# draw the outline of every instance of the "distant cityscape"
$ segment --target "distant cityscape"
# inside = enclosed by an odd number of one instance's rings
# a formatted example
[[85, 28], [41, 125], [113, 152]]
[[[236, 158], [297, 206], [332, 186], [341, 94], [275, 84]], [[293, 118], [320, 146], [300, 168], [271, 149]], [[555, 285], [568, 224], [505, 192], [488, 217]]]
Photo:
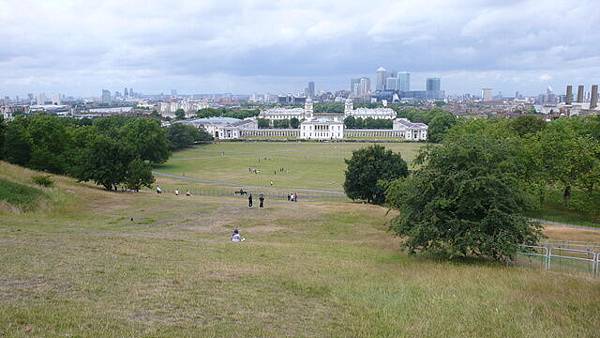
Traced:
[[374, 74], [374, 86], [371, 78], [367, 76], [349, 79], [349, 87], [333, 91], [318, 90], [318, 84], [313, 81], [308, 82], [305, 88], [294, 93], [210, 94], [179, 94], [177, 89], [171, 89], [169, 93], [151, 94], [140, 93], [129, 87], [125, 87], [121, 90], [101, 89], [98, 97], [77, 97], [59, 93], [29, 93], [25, 96], [5, 97], [0, 99], [0, 109], [5, 119], [10, 119], [13, 115], [21, 113], [43, 112], [69, 116], [101, 116], [119, 114], [142, 114], [155, 111], [164, 117], [175, 118], [175, 111], [182, 110], [191, 118], [199, 109], [226, 107], [303, 106], [308, 98], [317, 103], [342, 103], [349, 99], [358, 104], [367, 104], [385, 107], [392, 104], [409, 105], [425, 108], [440, 105], [456, 115], [481, 116], [535, 113], [552, 116], [590, 114], [598, 114], [598, 85], [593, 85], [587, 89], [584, 85], [577, 85], [576, 97], [572, 85], [568, 84], [562, 92], [555, 92], [550, 86], [537, 96], [525, 96], [516, 91], [514, 95], [506, 96], [499, 92], [495, 93], [493, 88], [483, 87], [480, 94], [446, 95], [442, 85], [442, 79], [438, 77], [427, 78], [421, 89], [414, 89], [411, 83], [411, 73], [406, 71], [387, 70], [383, 67], [378, 67]]

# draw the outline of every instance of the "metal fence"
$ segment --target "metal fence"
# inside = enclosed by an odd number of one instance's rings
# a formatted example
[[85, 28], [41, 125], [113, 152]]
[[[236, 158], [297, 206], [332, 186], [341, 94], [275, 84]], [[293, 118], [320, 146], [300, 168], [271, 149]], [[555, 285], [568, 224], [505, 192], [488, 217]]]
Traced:
[[536, 246], [522, 245], [516, 260], [517, 265], [537, 268], [545, 270], [588, 275], [594, 277], [600, 277], [600, 244], [570, 241], [549, 241]]

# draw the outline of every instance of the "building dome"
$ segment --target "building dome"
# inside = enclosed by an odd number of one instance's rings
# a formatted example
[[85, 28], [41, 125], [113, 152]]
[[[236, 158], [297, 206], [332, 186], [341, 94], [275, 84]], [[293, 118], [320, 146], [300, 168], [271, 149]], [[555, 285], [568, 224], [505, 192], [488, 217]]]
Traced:
[[377, 70], [377, 72], [384, 72], [387, 70], [385, 68], [381, 67], [380, 66]]

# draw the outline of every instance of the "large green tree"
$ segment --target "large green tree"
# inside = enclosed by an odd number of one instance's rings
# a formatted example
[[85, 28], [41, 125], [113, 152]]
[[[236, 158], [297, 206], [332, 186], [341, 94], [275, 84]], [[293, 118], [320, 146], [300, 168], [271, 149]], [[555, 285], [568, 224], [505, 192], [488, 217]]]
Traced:
[[406, 238], [405, 245], [411, 252], [426, 251], [442, 253], [450, 257], [480, 256], [502, 261], [509, 261], [514, 258], [520, 244], [535, 244], [541, 235], [540, 226], [522, 214], [533, 204], [524, 182], [523, 169], [521, 165], [522, 149], [519, 140], [515, 138], [499, 138], [493, 135], [467, 134], [462, 137], [444, 141], [442, 145], [429, 147], [419, 155], [417, 163], [421, 167], [407, 178], [394, 181], [388, 188], [386, 200], [390, 207], [398, 209], [400, 213], [393, 221], [391, 228], [395, 233]]
[[208, 141], [213, 139], [212, 136], [202, 129], [199, 129], [193, 126], [180, 123], [175, 123], [167, 128], [167, 138], [169, 142], [169, 146], [171, 150], [178, 150], [189, 147], [193, 145], [197, 142], [204, 141]]
[[453, 114], [444, 112], [439, 112], [429, 121], [428, 126], [428, 140], [431, 142], [437, 143], [441, 142], [450, 128], [456, 123], [456, 119]]
[[142, 118], [137, 118], [131, 120], [122, 127], [122, 138], [125, 143], [132, 145], [141, 159], [156, 164], [164, 163], [170, 157], [169, 144], [165, 129], [160, 126], [160, 122], [152, 119]]
[[124, 143], [102, 134], [97, 134], [89, 141], [90, 143], [83, 151], [81, 155], [81, 161], [78, 169], [76, 178], [80, 181], [92, 181], [97, 184], [102, 186], [107, 190], [117, 190], [120, 185], [126, 182], [128, 171], [131, 163], [135, 158], [135, 148], [129, 144]]
[[150, 188], [155, 181], [155, 180], [152, 174], [152, 166], [138, 158], [137, 158], [130, 162], [127, 168], [127, 172], [125, 176], [125, 186], [129, 189], [139, 191], [142, 187], [146, 187]]
[[578, 186], [589, 189], [592, 180], [596, 181], [600, 155], [600, 142], [586, 132], [583, 120], [575, 119], [563, 119], [553, 122], [542, 130], [532, 142], [532, 161], [539, 161], [543, 172], [549, 184], [561, 184], [563, 191], [563, 198], [565, 205], [569, 204], [574, 187]]
[[23, 166], [28, 165], [31, 157], [31, 147], [29, 139], [28, 126], [29, 122], [27, 118], [23, 116], [19, 116], [9, 123], [6, 128], [4, 135], [3, 153], [6, 160], [11, 163]]
[[348, 197], [354, 200], [363, 200], [371, 203], [380, 204], [385, 201], [385, 185], [389, 182], [398, 178], [408, 176], [408, 170], [407, 164], [398, 153], [394, 153], [390, 150], [380, 145], [374, 145], [354, 151], [351, 158], [345, 160], [347, 167], [345, 174], [344, 190]]

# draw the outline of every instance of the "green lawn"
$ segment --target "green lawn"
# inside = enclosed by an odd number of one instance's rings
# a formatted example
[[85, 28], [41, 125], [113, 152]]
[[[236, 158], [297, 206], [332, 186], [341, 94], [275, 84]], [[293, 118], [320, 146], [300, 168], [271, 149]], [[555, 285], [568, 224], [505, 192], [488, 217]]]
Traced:
[[[155, 170], [160, 173], [166, 173], [233, 184], [243, 186], [270, 186], [271, 180], [274, 188], [297, 189], [313, 189], [343, 191], [342, 185], [344, 180], [345, 158], [350, 158], [352, 151], [370, 145], [366, 143], [299, 143], [293, 142], [285, 143], [273, 142], [239, 143], [221, 143], [198, 146], [191, 149], [175, 153], [167, 163]], [[423, 144], [413, 143], [391, 143], [384, 145], [396, 152], [400, 152], [405, 160], [410, 162]], [[259, 174], [250, 173], [248, 168], [255, 168], [261, 170]], [[281, 168], [285, 169], [282, 173]]]
[[[355, 203], [289, 202], [268, 200], [266, 209], [248, 209], [242, 198], [162, 195], [146, 191], [137, 194], [108, 192], [56, 176], [56, 186], [52, 193], [60, 203], [33, 212], [18, 214], [0, 210], [0, 336], [49, 336], [258, 337], [567, 337], [595, 337], [600, 331], [600, 280], [476, 262], [448, 262], [404, 254], [400, 248], [400, 241], [385, 230], [390, 217], [385, 208]], [[26, 182], [30, 172], [0, 163], [0, 178]], [[229, 243], [229, 233], [238, 226], [247, 240], [239, 244]]]
[[590, 197], [587, 192], [576, 189], [574, 189], [570, 205], [566, 206], [563, 201], [562, 192], [555, 189], [556, 190], [548, 190], [543, 207], [539, 210], [532, 211], [528, 214], [533, 217], [555, 222], [579, 225], [593, 227], [600, 227], [600, 194], [596, 192]]

